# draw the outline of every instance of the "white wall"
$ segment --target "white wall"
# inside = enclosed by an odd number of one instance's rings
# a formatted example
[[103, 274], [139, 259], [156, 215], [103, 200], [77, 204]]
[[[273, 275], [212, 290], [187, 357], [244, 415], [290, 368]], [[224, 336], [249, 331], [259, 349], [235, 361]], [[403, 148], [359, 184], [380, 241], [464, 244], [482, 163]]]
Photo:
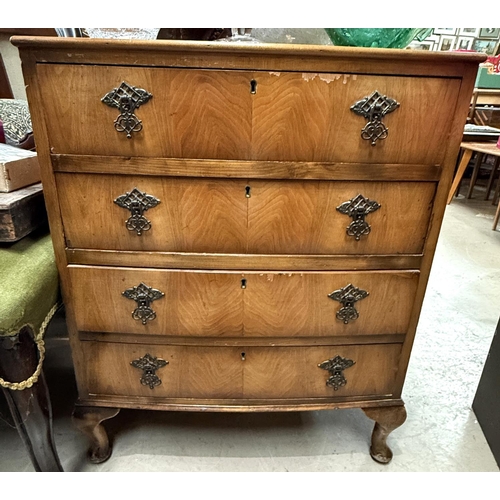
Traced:
[[8, 76], [15, 99], [27, 99], [25, 90], [25, 86], [22, 72], [18, 49], [9, 42], [10, 35], [6, 34], [0, 34], [0, 50]]

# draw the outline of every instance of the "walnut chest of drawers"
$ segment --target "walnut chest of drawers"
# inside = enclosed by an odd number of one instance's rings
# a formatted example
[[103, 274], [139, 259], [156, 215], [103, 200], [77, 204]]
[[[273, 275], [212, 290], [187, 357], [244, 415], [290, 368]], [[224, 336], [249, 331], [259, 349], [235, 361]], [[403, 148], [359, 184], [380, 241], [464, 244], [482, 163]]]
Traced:
[[102, 421], [115, 415], [119, 408], [209, 411], [283, 411], [359, 407], [375, 421], [371, 457], [386, 464], [393, 456], [386, 443], [387, 435], [406, 420], [401, 392], [478, 65], [484, 56], [476, 54], [435, 54], [407, 51], [301, 46], [13, 38], [21, 52], [51, 228], [62, 283], [79, 394], [75, 419], [92, 439], [91, 458], [98, 463], [111, 454]]

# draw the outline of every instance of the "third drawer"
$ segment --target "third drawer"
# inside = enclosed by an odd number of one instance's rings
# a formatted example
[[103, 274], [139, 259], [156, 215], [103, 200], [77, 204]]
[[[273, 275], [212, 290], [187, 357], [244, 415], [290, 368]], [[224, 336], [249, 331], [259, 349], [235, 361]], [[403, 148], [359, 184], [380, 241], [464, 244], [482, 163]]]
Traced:
[[419, 271], [301, 272], [255, 272], [199, 271], [99, 267], [71, 265], [69, 271], [72, 284], [72, 301], [78, 331], [200, 337], [295, 337], [405, 334], [408, 328], [419, 277]]

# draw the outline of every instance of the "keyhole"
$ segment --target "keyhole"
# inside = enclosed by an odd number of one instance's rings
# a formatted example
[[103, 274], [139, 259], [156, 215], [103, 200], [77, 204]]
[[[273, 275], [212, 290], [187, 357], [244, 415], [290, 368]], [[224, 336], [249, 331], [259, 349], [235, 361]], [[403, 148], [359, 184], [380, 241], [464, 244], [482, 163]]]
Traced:
[[251, 196], [251, 187], [247, 185], [245, 188], [245, 197], [250, 198]]
[[256, 94], [256, 90], [257, 84], [256, 80], [252, 79], [250, 82], [251, 92], [251, 94]]
[[241, 360], [244, 361], [245, 361], [246, 357], [245, 358], [246, 354], [245, 352], [241, 352]]
[[247, 288], [246, 287], [247, 280], [245, 279], [241, 279], [241, 288], [243, 289]]

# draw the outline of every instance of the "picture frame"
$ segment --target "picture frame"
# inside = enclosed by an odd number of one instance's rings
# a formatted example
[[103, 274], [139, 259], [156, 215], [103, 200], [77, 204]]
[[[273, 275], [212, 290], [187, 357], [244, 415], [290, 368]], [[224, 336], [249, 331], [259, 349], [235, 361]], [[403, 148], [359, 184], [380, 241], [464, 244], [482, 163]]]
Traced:
[[479, 52], [485, 53], [491, 56], [495, 56], [498, 49], [499, 41], [497, 40], [491, 40], [475, 39], [472, 45], [472, 50]]
[[442, 35], [440, 39], [437, 50], [440, 51], [450, 51], [454, 49], [456, 41], [456, 36], [447, 36]]
[[461, 36], [478, 37], [481, 28], [460, 28], [459, 31], [459, 35]]
[[474, 38], [470, 37], [459, 37], [456, 42], [455, 49], [456, 50], [472, 50], [472, 46], [474, 41]]
[[438, 35], [455, 35], [456, 33], [457, 28], [434, 28], [433, 33], [433, 34]]
[[418, 50], [433, 51], [435, 46], [435, 42], [431, 40], [425, 40], [420, 42], [416, 41], [412, 42], [409, 47], [414, 50]]
[[482, 39], [498, 39], [500, 35], [500, 28], [481, 28], [480, 30], [479, 37]]
[[429, 36], [423, 41], [432, 41], [437, 45], [439, 43], [440, 37], [439, 35], [433, 34]]

